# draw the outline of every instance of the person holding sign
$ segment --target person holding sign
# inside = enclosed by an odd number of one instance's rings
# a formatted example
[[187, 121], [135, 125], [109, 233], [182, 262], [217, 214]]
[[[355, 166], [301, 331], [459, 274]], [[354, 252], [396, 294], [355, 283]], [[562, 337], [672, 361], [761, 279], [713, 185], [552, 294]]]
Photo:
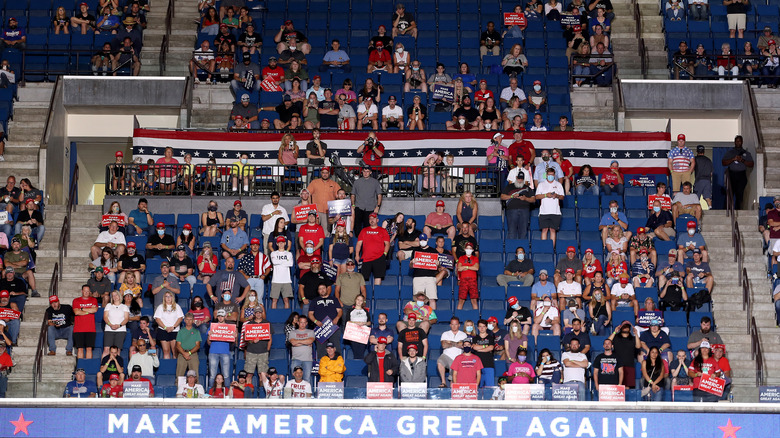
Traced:
[[317, 357], [323, 357], [326, 353], [325, 342], [330, 341], [338, 345], [337, 350], [341, 351], [340, 341], [342, 337], [342, 331], [339, 325], [343, 314], [343, 310], [338, 300], [330, 296], [329, 288], [324, 284], [318, 285], [318, 292], [319, 298], [313, 301], [310, 306], [308, 313], [308, 318], [318, 327], [323, 327], [326, 319], [329, 319], [335, 330], [325, 339], [318, 339], [317, 352]]
[[[365, 304], [365, 295], [359, 294], [354, 299], [354, 305], [348, 307], [345, 306], [344, 311], [346, 315], [346, 321], [364, 327], [370, 327], [372, 323], [368, 308]], [[352, 341], [344, 341], [350, 343], [355, 358], [358, 359], [362, 358], [365, 354], [366, 344]]]
[[[220, 367], [224, 375], [228, 375], [232, 376], [232, 347], [236, 340], [237, 334], [235, 324], [229, 324], [226, 320], [227, 312], [223, 309], [216, 310], [216, 321], [212, 324], [207, 342], [210, 346], [208, 357], [210, 374], [209, 381], [213, 382]], [[232, 332], [232, 341], [230, 340]]]
[[[255, 372], [256, 368], [261, 383], [265, 381], [267, 377], [265, 373], [268, 368], [269, 352], [272, 346], [274, 330], [265, 318], [265, 312], [259, 311], [254, 314], [252, 319], [248, 321], [243, 325], [242, 330], [241, 348], [245, 349], [245, 363], [243, 372], [247, 373], [250, 377], [249, 381], [251, 382], [251, 377]], [[259, 336], [253, 339], [246, 339], [246, 333], [248, 328], [258, 324], [266, 324], [268, 327], [268, 336]]]
[[413, 268], [412, 277], [413, 289], [417, 297], [422, 293], [429, 301], [430, 307], [435, 310], [438, 297], [438, 293], [437, 284], [439, 275], [444, 275], [444, 271], [440, 272], [438, 268], [440, 264], [439, 255], [436, 250], [428, 245], [429, 238], [425, 233], [420, 236], [420, 248], [413, 251], [411, 263], [410, 267]]
[[533, 366], [526, 362], [527, 356], [527, 349], [522, 344], [516, 348], [515, 356], [517, 360], [510, 365], [506, 375], [512, 378], [511, 383], [514, 384], [530, 384], [536, 376]]
[[[140, 365], [133, 365], [131, 373], [130, 378], [124, 381], [124, 387], [138, 385], [144, 385], [148, 387], [146, 391], [148, 398], [154, 398], [154, 389], [152, 383], [148, 378], [142, 377], [142, 369]], [[129, 390], [125, 389], [123, 394], [127, 397], [129, 397], [128, 391]], [[140, 382], [135, 384], [129, 382]], [[142, 390], [142, 388], [138, 388]]]

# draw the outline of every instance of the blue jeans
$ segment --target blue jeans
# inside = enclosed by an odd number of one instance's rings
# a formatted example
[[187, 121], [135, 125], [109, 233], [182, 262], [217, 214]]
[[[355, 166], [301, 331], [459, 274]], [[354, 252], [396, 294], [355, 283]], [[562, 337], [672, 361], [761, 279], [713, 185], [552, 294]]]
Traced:
[[27, 298], [27, 295], [15, 295], [10, 298], [10, 302], [16, 304], [19, 311], [23, 313]]
[[646, 397], [646, 399], [650, 401], [657, 402], [663, 401], [664, 397], [664, 390], [662, 387], [658, 392], [654, 392], [653, 393], [652, 388], [649, 393]]
[[67, 341], [66, 351], [71, 352], [73, 348], [73, 326], [63, 327], [65, 328], [58, 328], [51, 326], [47, 326], [48, 340], [48, 347], [50, 352], [56, 352], [56, 339], [66, 339]]
[[707, 20], [709, 16], [708, 7], [707, 5], [689, 5], [690, 13], [691, 18], [696, 21], [700, 21]]
[[481, 379], [479, 383], [479, 387], [494, 386], [495, 384], [495, 368], [486, 368], [481, 369]]
[[778, 79], [775, 77], [769, 77], [777, 75], [780, 71], [777, 67], [766, 66], [762, 68], [762, 75], [766, 77], [762, 80], [764, 85], [775, 85], [778, 83]]
[[311, 373], [313, 365], [313, 361], [304, 361], [293, 359], [290, 363], [290, 371], [291, 375], [295, 367], [300, 366], [304, 372], [303, 379], [311, 383]]
[[607, 316], [605, 315], [600, 315], [597, 320], [593, 321], [594, 327], [595, 333], [596, 331], [596, 336], [601, 336], [605, 335], [608, 331], [608, 326], [607, 328], [604, 324], [607, 320]]
[[253, 82], [251, 90], [246, 88], [243, 83], [242, 83], [234, 79], [231, 82], [231, 89], [236, 97], [238, 97], [244, 94], [248, 94], [256, 96], [260, 89], [260, 81], [255, 80]]
[[20, 319], [14, 319], [6, 321], [9, 339], [10, 338], [12, 342], [16, 344], [20, 329]]
[[523, 208], [521, 209], [506, 209], [506, 217], [508, 230], [507, 235], [508, 239], [527, 239], [530, 217], [530, 210]]
[[7, 237], [9, 242], [9, 244], [14, 235], [13, 233], [13, 229], [12, 225], [8, 224], [3, 224], [5, 225], [0, 225], [0, 231], [6, 234]]
[[[595, 77], [595, 82], [600, 86], [608, 86], [612, 83], [613, 69], [611, 68], [606, 70], [602, 73]], [[596, 75], [603, 68], [600, 66], [591, 66], [590, 71], [591, 75]]]
[[623, 184], [615, 184], [613, 188], [609, 185], [606, 184], [602, 186], [603, 188], [603, 193], [606, 195], [610, 195], [614, 193], [620, 195], [622, 195], [624, 191], [623, 186]]
[[[39, 225], [32, 229], [32, 234], [38, 242], [42, 241], [45, 231], [45, 225]], [[14, 227], [14, 234], [21, 234], [21, 230], [22, 224], [17, 222]]]
[[246, 280], [250, 284], [250, 289], [256, 292], [259, 300], [263, 298], [264, 290], [264, 280], [260, 278], [250, 278]]
[[[590, 66], [574, 65], [573, 75], [577, 76], [582, 75], [591, 75]], [[574, 78], [575, 82], [589, 83], [590, 78], [581, 76]]]
[[218, 364], [221, 366], [221, 370], [226, 382], [232, 381], [232, 368], [231, 355], [229, 354], [210, 353], [208, 356], [209, 364], [209, 380], [208, 385], [210, 386], [213, 382], [217, 373]]
[[6, 395], [8, 383], [8, 379], [7, 375], [1, 375], [0, 373], [0, 398], [6, 398]]
[[585, 188], [585, 186], [579, 183], [576, 187], [576, 194], [579, 196], [587, 194], [598, 196], [599, 194], [599, 189], [598, 185], [593, 185], [589, 188]]

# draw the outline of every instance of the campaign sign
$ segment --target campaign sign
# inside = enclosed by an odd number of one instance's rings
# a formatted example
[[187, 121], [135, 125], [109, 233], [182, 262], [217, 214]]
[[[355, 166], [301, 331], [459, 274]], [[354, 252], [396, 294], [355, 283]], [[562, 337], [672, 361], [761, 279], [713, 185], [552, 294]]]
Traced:
[[505, 400], [510, 401], [529, 401], [544, 400], [545, 394], [545, 389], [544, 384], [505, 384]]
[[300, 222], [306, 222], [309, 211], [317, 211], [317, 208], [315, 204], [307, 204], [305, 205], [295, 206], [293, 209], [293, 217], [295, 221]]
[[654, 176], [642, 175], [637, 177], [629, 179], [628, 185], [635, 187], [656, 187], [656, 181]]
[[644, 327], [649, 327], [653, 321], [660, 321], [663, 325], [663, 319], [661, 311], [638, 311], [637, 325]]
[[127, 381], [127, 380], [123, 382], [123, 398], [149, 398], [150, 394], [150, 382], [144, 381]]
[[401, 399], [427, 399], [427, 388], [426, 383], [418, 382], [402, 382], [400, 386]]
[[345, 327], [343, 339], [362, 344], [367, 344], [370, 336], [371, 328], [367, 326], [363, 326], [356, 324], [352, 322], [347, 322]]
[[323, 343], [325, 342], [337, 331], [338, 327], [334, 325], [330, 317], [327, 317], [321, 321], [322, 325], [314, 329], [315, 338], [318, 342]]
[[699, 385], [699, 389], [706, 392], [719, 396], [722, 396], [726, 382], [725, 379], [718, 378], [712, 375], [706, 375], [706, 374], [701, 377]]
[[552, 401], [578, 401], [579, 397], [578, 385], [573, 383], [557, 384], [553, 383], [552, 388]]
[[454, 258], [452, 255], [448, 254], [439, 254], [438, 257], [438, 261], [441, 267], [448, 269], [454, 269]]
[[517, 13], [511, 12], [513, 13], [504, 13], [504, 25], [511, 26], [515, 25], [520, 26], [521, 29], [527, 27], [527, 20], [524, 13]]
[[411, 263], [411, 266], [416, 269], [436, 270], [438, 267], [439, 254], [435, 253], [430, 253], [415, 251], [414, 254], [414, 258]]
[[433, 100], [448, 102], [452, 103], [454, 100], [454, 86], [440, 85], [436, 84], [433, 88]]
[[271, 340], [270, 327], [270, 323], [261, 323], [259, 324], [247, 324], [245, 330], [245, 337], [246, 341], [263, 340]]
[[603, 385], [599, 385], [599, 401], [621, 402], [625, 401], [625, 385]]
[[336, 217], [337, 215], [346, 216], [351, 216], [351, 212], [352, 208], [351, 200], [347, 199], [341, 200], [335, 200], [327, 202], [328, 208], [328, 217]]
[[19, 319], [21, 314], [19, 311], [13, 309], [7, 308], [0, 308], [0, 319], [5, 320]]
[[269, 78], [265, 78], [265, 79], [261, 81], [260, 85], [263, 91], [275, 92], [279, 92], [284, 91], [275, 81]]
[[760, 386], [759, 391], [759, 403], [780, 403], [780, 386]]
[[212, 341], [235, 342], [236, 338], [237, 329], [236, 324], [220, 323], [211, 323], [209, 331], [209, 339]]
[[317, 398], [322, 399], [344, 399], [344, 382], [319, 382], [317, 389]]
[[657, 198], [659, 200], [662, 209], [667, 210], [671, 209], [671, 198], [667, 196], [651, 195], [648, 198], [648, 210], [653, 210], [653, 204]]
[[0, 225], [5, 225], [8, 221], [8, 212], [6, 211], [2, 211], [4, 212], [0, 212]]
[[366, 389], [366, 399], [393, 399], [393, 382], [368, 382]]
[[322, 271], [333, 281], [335, 282], [338, 274], [338, 269], [336, 266], [332, 266], [328, 263], [324, 263], [321, 267]]
[[674, 385], [672, 389], [672, 400], [676, 402], [693, 402], [693, 395], [692, 397], [693, 385]]
[[120, 227], [124, 227], [126, 224], [126, 220], [124, 215], [111, 214], [107, 214], [102, 216], [101, 222], [101, 226], [105, 226], [105, 227], [109, 226], [111, 222], [116, 221]]
[[566, 14], [562, 14], [560, 20], [560, 24], [563, 26], [572, 26], [576, 25], [581, 24], [580, 17], [581, 16], [570, 15]]
[[475, 383], [464, 384], [454, 383], [451, 386], [451, 400], [478, 400], [478, 385]]

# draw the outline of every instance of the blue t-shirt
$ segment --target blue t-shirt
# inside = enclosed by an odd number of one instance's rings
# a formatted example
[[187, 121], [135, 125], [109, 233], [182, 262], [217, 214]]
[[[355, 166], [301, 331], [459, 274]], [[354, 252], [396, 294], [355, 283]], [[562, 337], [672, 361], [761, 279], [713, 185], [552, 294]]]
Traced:
[[463, 84], [467, 86], [471, 85], [471, 81], [472, 82], [476, 80], [476, 76], [473, 74], [468, 73], [466, 74], [459, 74], [461, 73], [453, 75], [453, 79], [462, 78]]
[[657, 337], [653, 337], [649, 330], [643, 331], [640, 336], [640, 341], [645, 343], [649, 348], [655, 347], [660, 348], [663, 344], [667, 344], [672, 345], [669, 337], [662, 329]]
[[[120, 20], [120, 17], [112, 14], [104, 21], [100, 27], [102, 29], [109, 29], [119, 24]], [[102, 19], [98, 17], [97, 22], [98, 22]]]
[[221, 242], [220, 243], [230, 249], [238, 249], [245, 245], [249, 245], [248, 235], [242, 230], [237, 227], [237, 233], [235, 234], [229, 229], [222, 234]]
[[[700, 233], [696, 233], [692, 236], [686, 234], [680, 233], [677, 238], [677, 245], [686, 248], [693, 242], [695, 248], [703, 247], [706, 245], [704, 240]], [[692, 250], [686, 250], [685, 254], [685, 258], [692, 257]]]
[[66, 396], [77, 398], [85, 398], [89, 397], [93, 394], [97, 394], [97, 388], [96, 383], [91, 381], [87, 380], [82, 384], [80, 384], [75, 380], [72, 381], [67, 383], [64, 393], [64, 396], [68, 397]]
[[[336, 51], [331, 50], [326, 52], [323, 58], [323, 61], [330, 62], [336, 61], [343, 62], [351, 60], [348, 55], [344, 50], [340, 50]], [[341, 66], [335, 65], [332, 67], [339, 67]]]
[[628, 222], [626, 215], [622, 212], [618, 211], [618, 218], [617, 220], [613, 218], [610, 212], [605, 213], [601, 219], [599, 226], [608, 226], [619, 225], [618, 221], [620, 221], [627, 224]]
[[[378, 338], [383, 337], [393, 336], [394, 331], [390, 329], [392, 328], [388, 325], [386, 329], [382, 330], [377, 327], [372, 328], [370, 335], [375, 336], [378, 340]], [[374, 352], [375, 346], [376, 345], [371, 344], [370, 346], [370, 350]], [[388, 348], [389, 350], [389, 345]]]
[[15, 28], [17, 29], [12, 29], [8, 28], [4, 29], [3, 34], [3, 39], [10, 41], [18, 41], [22, 39], [25, 35], [24, 30], [20, 27]]
[[138, 209], [135, 209], [130, 212], [129, 217], [133, 219], [133, 223], [137, 226], [141, 228], [142, 230], [146, 230], [149, 226], [146, 213], [142, 212]]
[[[674, 271], [680, 272], [684, 272], [684, 266], [679, 262], [675, 262], [671, 265], [673, 270], [663, 275], [668, 279], [671, 278], [671, 272]], [[668, 260], [666, 261], [660, 262], [656, 272], [663, 271], [670, 266]]]
[[539, 181], [544, 180], [546, 176], [547, 168], [552, 167], [555, 171], [555, 178], [558, 179], [563, 178], [565, 175], [558, 163], [550, 159], [550, 161], [546, 162], [543, 161], [537, 166], [533, 176], [534, 180]]
[[547, 281], [546, 285], [542, 285], [540, 282], [536, 282], [532, 287], [532, 294], [535, 294], [540, 301], [543, 297], [548, 296], [552, 297], [552, 295], [556, 293], [556, 289], [553, 283], [549, 281]]
[[209, 354], [231, 354], [231, 343], [220, 341], [214, 341], [210, 343]]

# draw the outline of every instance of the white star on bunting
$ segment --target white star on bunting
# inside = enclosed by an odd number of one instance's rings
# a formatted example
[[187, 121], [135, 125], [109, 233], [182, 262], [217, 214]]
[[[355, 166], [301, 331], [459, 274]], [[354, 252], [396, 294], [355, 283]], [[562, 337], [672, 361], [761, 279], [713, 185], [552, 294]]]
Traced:
[[139, 154], [143, 154], [144, 153], [144, 149], [143, 148], [139, 148], [138, 151]]
[[154, 148], [152, 151], [152, 154], [156, 154], [158, 153], [158, 149]]
[[269, 154], [270, 153], [266, 152], [262, 155], [264, 155], [264, 158], [269, 158]]
[[472, 155], [477, 155], [478, 153], [479, 152], [475, 149], [472, 150]]
[[236, 158], [240, 158], [241, 155], [240, 152], [237, 152], [236, 154]]
[[583, 155], [584, 157], [588, 157], [589, 155], [589, 153], [586, 149], [584, 152], [583, 150]]
[[575, 156], [575, 152], [574, 150], [570, 150], [569, 153], [570, 156]]
[[208, 152], [208, 156], [211, 157], [213, 157], [213, 152], [209, 151], [211, 152]]
[[631, 156], [630, 152], [625, 152], [625, 156], [626, 158], [630, 158], [630, 154]]
[[185, 155], [185, 151], [183, 150], [180, 151], [180, 156], [184, 156]]
[[658, 152], [653, 151], [655, 152], [653, 152], [653, 156], [655, 159], [658, 155]]
[[222, 155], [223, 158], [225, 158], [229, 155], [225, 152], [223, 152]]
[[199, 151], [195, 151], [194, 154], [195, 157], [199, 157], [200, 153]]
[[598, 151], [597, 153], [597, 157], [599, 157], [599, 158], [603, 156], [601, 155], [603, 155], [601, 151]]
[[644, 158], [644, 152], [639, 152], [639, 154], [638, 154], [640, 158]]
[[611, 152], [611, 157], [614, 158], [616, 157], [616, 153], [615, 152]]
[[389, 151], [389, 156], [392, 157], [396, 156], [395, 155], [395, 153], [391, 151], [390, 153]]
[[352, 151], [348, 151], [347, 154], [350, 158], [351, 157], [353, 156], [353, 152]]
[[420, 150], [419, 150], [416, 152], [417, 156], [421, 156], [422, 155], [422, 151]]
[[250, 154], [250, 158], [255, 158], [255, 153], [253, 152], [251, 153]]
[[404, 151], [403, 154], [404, 157], [408, 156], [408, 151]]
[[458, 155], [463, 155], [464, 153], [465, 152], [461, 149], [459, 150], [458, 151]]

